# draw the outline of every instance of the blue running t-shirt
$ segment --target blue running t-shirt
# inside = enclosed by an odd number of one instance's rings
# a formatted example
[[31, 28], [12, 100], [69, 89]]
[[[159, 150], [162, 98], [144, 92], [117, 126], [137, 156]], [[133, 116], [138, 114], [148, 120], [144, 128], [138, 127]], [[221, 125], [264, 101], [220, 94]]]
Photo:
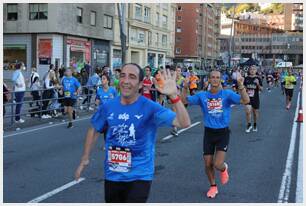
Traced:
[[98, 87], [96, 94], [96, 98], [100, 100], [100, 104], [105, 103], [105, 102], [118, 96], [116, 89], [112, 87], [109, 87], [107, 91], [105, 92], [103, 88], [104, 87]]
[[176, 116], [174, 112], [140, 95], [136, 102], [129, 105], [122, 105], [120, 101], [120, 95], [114, 99], [110, 100], [105, 103], [100, 105], [97, 112], [92, 117], [91, 122], [96, 131], [102, 132], [104, 126], [108, 126], [106, 137], [106, 141], [105, 146], [106, 150], [104, 170], [105, 170], [105, 179], [112, 181], [123, 181], [127, 182], [137, 180], [152, 180], [154, 173], [154, 164], [155, 144], [157, 128], [163, 126], [171, 127], [172, 123]]
[[197, 93], [196, 95], [190, 96], [187, 97], [187, 100], [190, 105], [198, 105], [201, 107], [203, 114], [203, 118], [204, 126], [207, 127], [216, 129], [228, 127], [230, 120], [231, 104], [240, 104], [240, 96], [231, 90], [225, 90], [220, 90], [218, 93], [214, 94], [206, 91]]
[[63, 89], [64, 93], [64, 97], [67, 98], [76, 99], [76, 95], [74, 94], [81, 85], [80, 84], [76, 78], [71, 76], [72, 77], [67, 77], [65, 76], [62, 80]]

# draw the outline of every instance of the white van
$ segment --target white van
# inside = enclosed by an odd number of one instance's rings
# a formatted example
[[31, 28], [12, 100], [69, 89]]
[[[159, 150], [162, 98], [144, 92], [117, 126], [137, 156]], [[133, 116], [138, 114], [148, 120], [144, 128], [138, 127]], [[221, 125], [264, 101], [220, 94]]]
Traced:
[[277, 68], [290, 67], [292, 67], [292, 62], [279, 62], [274, 66]]

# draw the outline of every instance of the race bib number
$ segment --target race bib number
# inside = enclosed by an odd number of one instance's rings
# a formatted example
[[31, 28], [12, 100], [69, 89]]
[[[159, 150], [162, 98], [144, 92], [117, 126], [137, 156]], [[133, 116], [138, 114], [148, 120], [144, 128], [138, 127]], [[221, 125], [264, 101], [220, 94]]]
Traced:
[[65, 91], [64, 93], [65, 97], [71, 97], [71, 95], [70, 91]]
[[129, 172], [131, 168], [132, 163], [131, 152], [129, 148], [113, 147], [109, 147], [108, 152], [108, 165], [110, 170], [114, 172]]
[[255, 91], [253, 89], [250, 89], [248, 90], [247, 91], [249, 97], [254, 97], [254, 95]]
[[208, 99], [207, 103], [208, 113], [213, 116], [216, 117], [220, 117], [222, 115], [223, 111], [222, 99], [220, 98], [216, 99]]

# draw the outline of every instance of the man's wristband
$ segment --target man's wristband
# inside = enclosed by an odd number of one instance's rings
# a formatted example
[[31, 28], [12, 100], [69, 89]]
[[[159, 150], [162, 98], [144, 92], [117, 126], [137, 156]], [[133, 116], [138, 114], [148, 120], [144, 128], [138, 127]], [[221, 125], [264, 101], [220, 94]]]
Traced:
[[177, 95], [176, 98], [172, 99], [170, 98], [171, 103], [174, 104], [180, 101], [180, 99], [181, 101], [180, 96]]

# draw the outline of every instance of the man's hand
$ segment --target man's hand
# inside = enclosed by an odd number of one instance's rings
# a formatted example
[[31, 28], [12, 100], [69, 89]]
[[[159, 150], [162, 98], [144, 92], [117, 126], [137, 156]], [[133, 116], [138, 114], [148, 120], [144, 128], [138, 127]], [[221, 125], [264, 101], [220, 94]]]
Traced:
[[237, 72], [237, 82], [238, 86], [243, 86], [244, 80], [244, 78], [242, 77], [240, 72]]
[[81, 175], [81, 174], [85, 167], [86, 166], [89, 164], [89, 160], [87, 159], [82, 160], [84, 159], [82, 159], [76, 171], [75, 172], [75, 180], [78, 181]]
[[169, 96], [176, 96], [177, 94], [176, 77], [176, 71], [172, 76], [169, 70], [165, 71], [165, 69], [162, 73], [162, 77], [164, 80], [164, 87], [161, 89], [160, 90], [161, 93], [166, 95]]

